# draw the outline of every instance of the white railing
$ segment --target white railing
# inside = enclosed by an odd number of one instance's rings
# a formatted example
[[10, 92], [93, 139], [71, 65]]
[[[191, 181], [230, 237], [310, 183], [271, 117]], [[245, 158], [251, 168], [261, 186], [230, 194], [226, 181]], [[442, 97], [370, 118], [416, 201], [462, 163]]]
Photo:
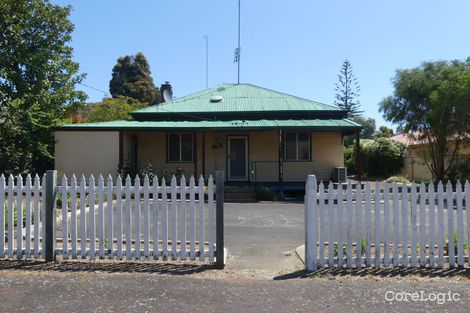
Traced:
[[[202, 175], [196, 183], [195, 177], [190, 177], [188, 184], [184, 176], [178, 181], [174, 175], [168, 187], [165, 180], [150, 179], [146, 175], [142, 182], [138, 176], [133, 182], [129, 176], [123, 181], [118, 176], [115, 180], [110, 176], [105, 179], [101, 176], [96, 180], [92, 175], [87, 179], [83, 176], [78, 179], [74, 175], [70, 178], [63, 176], [60, 185], [56, 185], [56, 171], [49, 171], [42, 181], [36, 176], [33, 183], [29, 174], [24, 185], [21, 175], [16, 180], [10, 175], [7, 183], [2, 175], [0, 179], [0, 257], [15, 258], [39, 258], [53, 261], [58, 254], [62, 259], [77, 258], [94, 260], [100, 258], [133, 260], [178, 259], [213, 263], [221, 251], [216, 251], [216, 221], [215, 188], [212, 176], [205, 182]], [[218, 194], [222, 194], [217, 203], [218, 215], [223, 209], [223, 172], [217, 172], [221, 179], [217, 186]], [[44, 199], [51, 196], [55, 200], [50, 203]], [[223, 214], [218, 227], [223, 227]], [[8, 218], [4, 221], [5, 211], [8, 210]], [[223, 257], [223, 239], [221, 252]], [[6, 221], [8, 226], [5, 230]]]
[[345, 189], [331, 183], [326, 187], [321, 182], [318, 186], [315, 176], [311, 175], [307, 179], [305, 203], [305, 267], [310, 271], [325, 267], [336, 267], [359, 268], [371, 266], [437, 267], [441, 268], [445, 265], [462, 267], [469, 262], [470, 216], [466, 211], [470, 206], [470, 185], [468, 181], [463, 185], [458, 183], [454, 186], [449, 182], [444, 186], [441, 182], [436, 186], [432, 184], [427, 185], [423, 184], [407, 186], [396, 184], [378, 183], [361, 185], [349, 183]]

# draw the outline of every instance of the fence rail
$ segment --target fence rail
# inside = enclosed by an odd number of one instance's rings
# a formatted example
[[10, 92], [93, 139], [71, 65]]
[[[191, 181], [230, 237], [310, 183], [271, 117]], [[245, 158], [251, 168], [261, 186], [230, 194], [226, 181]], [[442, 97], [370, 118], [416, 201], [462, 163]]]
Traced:
[[349, 183], [345, 189], [339, 188], [331, 183], [326, 187], [322, 182], [318, 186], [315, 175], [309, 175], [306, 186], [305, 209], [305, 265], [307, 270], [315, 270], [324, 267], [336, 267], [359, 268], [365, 266], [444, 267], [446, 263], [451, 267], [457, 266], [461, 267], [469, 263], [470, 217], [466, 209], [470, 199], [470, 184], [467, 180], [464, 185], [458, 183], [454, 186], [449, 182], [444, 186], [441, 182], [437, 185], [413, 184], [408, 188], [397, 184], [371, 184], [367, 183], [363, 186]]
[[[136, 177], [133, 182], [129, 176], [123, 182], [119, 176], [115, 180], [110, 176], [105, 179], [101, 175], [96, 179], [91, 175], [87, 180], [83, 175], [79, 178], [62, 176], [60, 185], [56, 186], [56, 171], [50, 171], [41, 179], [36, 175], [33, 181], [29, 174], [24, 185], [22, 176], [5, 178], [0, 175], [0, 258], [38, 258], [52, 261], [58, 255], [65, 259], [87, 258], [91, 260], [109, 258], [115, 258], [129, 260], [186, 259], [212, 263], [216, 262], [218, 267], [223, 267], [223, 238], [216, 237], [216, 227], [223, 226], [223, 204], [215, 204], [216, 189], [212, 175], [206, 182], [202, 176], [197, 180], [191, 176], [187, 182], [184, 176], [179, 181], [173, 176], [169, 184], [162, 180]], [[217, 197], [223, 193], [224, 172], [217, 172]]]

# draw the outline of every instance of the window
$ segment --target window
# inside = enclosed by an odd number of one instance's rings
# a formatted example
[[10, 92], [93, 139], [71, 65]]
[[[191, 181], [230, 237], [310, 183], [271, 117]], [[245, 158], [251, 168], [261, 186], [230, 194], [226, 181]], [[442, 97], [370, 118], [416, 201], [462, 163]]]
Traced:
[[285, 132], [285, 152], [284, 156], [287, 161], [306, 161], [310, 160], [310, 134], [307, 132]]
[[193, 162], [193, 133], [168, 133], [168, 145], [167, 143], [168, 150], [168, 162]]

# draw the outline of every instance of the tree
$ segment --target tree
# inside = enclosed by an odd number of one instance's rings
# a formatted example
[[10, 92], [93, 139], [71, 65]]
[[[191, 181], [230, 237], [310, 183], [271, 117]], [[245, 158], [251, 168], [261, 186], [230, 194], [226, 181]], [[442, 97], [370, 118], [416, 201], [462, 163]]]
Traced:
[[131, 120], [131, 112], [144, 107], [148, 105], [143, 104], [132, 98], [119, 96], [119, 97], [115, 99], [111, 98], [104, 98], [102, 102], [95, 103], [89, 104], [84, 108], [83, 113], [83, 118], [84, 122], [99, 122], [119, 120]]
[[445, 61], [425, 62], [419, 67], [407, 70], [398, 70], [393, 81], [394, 87], [394, 94], [382, 100], [380, 104], [380, 109], [386, 120], [398, 125], [400, 130], [414, 136], [414, 139], [426, 144], [429, 148], [423, 152], [422, 156], [435, 180], [444, 180], [456, 165], [457, 153], [463, 141], [468, 137], [470, 121], [470, 58], [465, 61], [456, 60], [449, 62]]
[[134, 56], [126, 56], [118, 58], [117, 62], [112, 71], [112, 78], [109, 84], [111, 96], [116, 99], [119, 96], [131, 97], [142, 103], [155, 104], [160, 102], [159, 90], [154, 84], [150, 69], [149, 63], [143, 54], [139, 52]]
[[[351, 118], [355, 122], [363, 126], [360, 136], [361, 139], [372, 139], [374, 138], [374, 134], [376, 130], [376, 123], [375, 119], [371, 118], [367, 118], [360, 116], [355, 116]], [[345, 138], [344, 143], [345, 147], [349, 147], [354, 145], [355, 140], [355, 136], [354, 135], [350, 135]]]
[[348, 112], [348, 117], [358, 116], [363, 113], [360, 106], [359, 96], [360, 88], [357, 81], [357, 78], [355, 77], [351, 63], [347, 60], [345, 60], [342, 65], [340, 71], [338, 75], [338, 81], [335, 85], [335, 91], [336, 91], [334, 104], [340, 108]]
[[394, 136], [394, 130], [386, 126], [380, 126], [378, 131], [374, 133], [374, 137], [377, 138], [389, 138], [393, 136]]
[[85, 94], [75, 90], [75, 85], [81, 82], [85, 75], [79, 73], [79, 65], [72, 61], [72, 49], [69, 45], [74, 27], [68, 18], [71, 8], [51, 4], [45, 0], [6, 0], [0, 2], [0, 73], [0, 172], [18, 174], [29, 172], [41, 173], [48, 168], [53, 168], [54, 128], [58, 126], [66, 110], [85, 100]]

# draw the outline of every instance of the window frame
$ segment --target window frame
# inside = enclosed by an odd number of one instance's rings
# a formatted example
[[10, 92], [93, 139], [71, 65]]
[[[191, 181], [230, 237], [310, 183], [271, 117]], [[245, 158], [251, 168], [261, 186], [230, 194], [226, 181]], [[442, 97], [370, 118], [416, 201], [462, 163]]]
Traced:
[[[284, 131], [283, 134], [283, 139], [284, 143], [283, 146], [284, 150], [283, 155], [285, 163], [286, 162], [311, 162], [312, 160], [312, 147], [311, 136], [311, 132], [307, 131], [306, 132], [298, 131]], [[305, 133], [308, 135], [308, 139], [309, 155], [307, 159], [299, 159], [299, 133]], [[295, 159], [293, 159], [287, 158], [287, 145], [286, 134], [289, 133], [295, 133], [295, 152], [296, 156]]]
[[[194, 133], [192, 132], [168, 132], [167, 135], [167, 148], [166, 146], [167, 154], [166, 152], [167, 158], [167, 163], [193, 163], [194, 161], [194, 149]], [[189, 161], [183, 161], [182, 158], [182, 135], [189, 135], [187, 134], [191, 135], [191, 160]], [[179, 154], [179, 159], [177, 160], [171, 160], [170, 157], [170, 135], [178, 135], [179, 137], [179, 148], [178, 146]]]

